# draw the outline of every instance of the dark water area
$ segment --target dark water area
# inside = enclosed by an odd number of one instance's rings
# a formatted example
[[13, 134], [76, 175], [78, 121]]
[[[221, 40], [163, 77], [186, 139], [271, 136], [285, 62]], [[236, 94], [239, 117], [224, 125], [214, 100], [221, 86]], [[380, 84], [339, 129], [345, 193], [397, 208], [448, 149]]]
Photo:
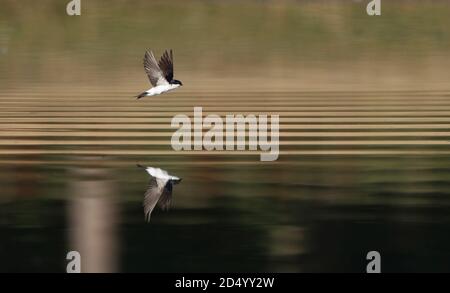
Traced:
[[[1, 1], [0, 19], [0, 272], [66, 272], [66, 254], [73, 249], [81, 253], [83, 272], [366, 272], [368, 251], [380, 251], [383, 272], [450, 272], [450, 73], [450, 7], [446, 1], [390, 1], [383, 6], [382, 20], [366, 16], [364, 2], [250, 1], [245, 5], [222, 1], [181, 1], [173, 3], [138, 1], [84, 1], [81, 17], [67, 17], [64, 2], [45, 0], [41, 6], [32, 1]], [[203, 115], [252, 114], [280, 115], [280, 151], [277, 161], [260, 162], [260, 151], [175, 151], [171, 145], [173, 116], [181, 114], [193, 116], [194, 107], [202, 107]], [[175, 77], [183, 81], [184, 87], [164, 95], [138, 100], [132, 97], [150, 87], [142, 67], [142, 55], [150, 47], [159, 55], [167, 48], [175, 49]], [[149, 178], [136, 164], [158, 167], [184, 179], [174, 187], [173, 208], [167, 212], [155, 209], [150, 223], [145, 223], [142, 202]]]

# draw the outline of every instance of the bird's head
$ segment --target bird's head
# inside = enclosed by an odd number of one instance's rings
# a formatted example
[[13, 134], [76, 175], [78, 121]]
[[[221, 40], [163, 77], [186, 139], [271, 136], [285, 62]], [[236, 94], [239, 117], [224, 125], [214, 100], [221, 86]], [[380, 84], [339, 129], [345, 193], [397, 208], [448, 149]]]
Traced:
[[183, 85], [181, 81], [177, 80], [173, 80], [169, 83], [174, 84], [176, 84], [182, 86]]

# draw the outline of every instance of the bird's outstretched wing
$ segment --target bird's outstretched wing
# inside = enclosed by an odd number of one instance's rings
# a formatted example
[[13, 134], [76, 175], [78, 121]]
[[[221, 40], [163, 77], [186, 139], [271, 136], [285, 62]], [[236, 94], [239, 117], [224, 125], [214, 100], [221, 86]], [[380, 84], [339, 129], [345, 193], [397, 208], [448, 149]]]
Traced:
[[170, 209], [172, 201], [172, 191], [173, 185], [171, 180], [169, 180], [166, 184], [162, 192], [162, 194], [157, 204], [162, 210], [166, 211]]
[[174, 74], [173, 65], [173, 53], [171, 49], [168, 53], [167, 49], [162, 56], [158, 64], [163, 73], [164, 76], [167, 81], [170, 82], [173, 78]]
[[146, 51], [144, 58], [144, 67], [149, 79], [152, 86], [164, 85], [169, 84], [168, 80], [166, 80], [166, 79], [163, 72], [157, 62], [153, 54], [153, 52]]
[[144, 207], [144, 213], [147, 221], [150, 221], [150, 217], [153, 210], [160, 198], [164, 193], [167, 184], [169, 180], [167, 179], [158, 179], [160, 178], [151, 177], [148, 187], [145, 193], [143, 205]]

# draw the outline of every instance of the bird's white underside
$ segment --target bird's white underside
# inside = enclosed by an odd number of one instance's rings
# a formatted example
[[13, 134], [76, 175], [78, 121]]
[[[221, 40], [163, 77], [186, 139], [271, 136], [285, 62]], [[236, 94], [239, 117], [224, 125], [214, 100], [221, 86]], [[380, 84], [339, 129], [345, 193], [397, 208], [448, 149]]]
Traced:
[[172, 180], [179, 180], [179, 178], [175, 176], [170, 175], [165, 171], [159, 168], [147, 167], [146, 170], [151, 176], [161, 179]]
[[177, 84], [163, 84], [152, 88], [146, 91], [147, 95], [145, 96], [152, 96], [161, 94], [175, 89], [179, 87], [181, 85]]

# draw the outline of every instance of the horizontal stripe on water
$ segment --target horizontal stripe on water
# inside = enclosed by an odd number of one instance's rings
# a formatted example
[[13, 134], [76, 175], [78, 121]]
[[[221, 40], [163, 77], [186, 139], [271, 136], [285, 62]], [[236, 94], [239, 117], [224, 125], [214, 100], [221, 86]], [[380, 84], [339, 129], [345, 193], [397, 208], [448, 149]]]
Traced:
[[162, 115], [193, 114], [194, 107], [202, 107], [203, 114], [217, 114], [222, 115], [244, 113], [267, 113], [268, 108], [273, 115], [278, 112], [286, 114], [295, 115], [299, 112], [308, 111], [339, 111], [343, 112], [356, 111], [419, 111], [446, 111], [450, 110], [450, 106], [443, 107], [442, 105], [432, 106], [411, 106], [411, 104], [394, 106], [368, 106], [364, 107], [356, 105], [338, 106], [331, 106], [327, 105], [321, 106], [279, 106], [275, 107], [269, 106], [250, 106], [246, 107], [236, 106], [220, 106], [222, 107], [212, 106], [204, 107], [200, 104], [196, 104], [191, 106], [185, 106], [161, 107], [144, 105], [140, 106], [102, 105], [86, 105], [80, 106], [63, 104], [65, 105], [43, 105], [40, 103], [36, 105], [8, 106], [3, 106], [1, 111], [8, 112], [70, 112], [74, 111], [85, 112], [119, 112], [142, 112], [151, 115], [161, 114]]
[[[244, 92], [241, 88], [237, 87], [236, 89], [230, 88], [226, 90], [207, 90], [197, 89], [193, 91], [186, 88], [170, 93], [170, 97], [188, 97], [202, 95], [207, 95], [223, 97], [234, 97], [247, 96], [261, 97], [282, 95], [300, 97], [308, 96], [315, 97], [379, 97], [383, 98], [402, 97], [408, 98], [415, 97], [423, 97], [450, 96], [450, 90], [370, 90], [366, 91], [360, 90], [325, 90], [303, 91], [293, 90], [289, 89], [285, 90], [268, 90], [262, 91], [257, 88], [250, 88], [246, 87]], [[91, 87], [87, 86], [71, 88], [69, 93], [66, 86], [59, 86], [56, 84], [51, 84], [51, 86], [45, 85], [42, 86], [36, 85], [26, 88], [22, 86], [18, 88], [6, 89], [2, 90], [0, 97], [5, 96], [55, 96], [59, 97], [76, 96], [96, 96], [108, 98], [120, 97], [133, 95], [140, 90], [129, 90], [125, 91], [122, 89], [114, 90], [102, 88], [95, 86]], [[156, 96], [152, 99], [164, 99], [169, 96], [165, 95], [163, 96]]]
[[[173, 132], [169, 131], [164, 132], [120, 131], [109, 131], [105, 132], [91, 131], [78, 131], [74, 130], [64, 131], [42, 131], [38, 130], [34, 131], [24, 131], [26, 130], [16, 131], [3, 130], [0, 133], [0, 137], [19, 137], [23, 136], [38, 137], [59, 137], [63, 138], [74, 137], [110, 137], [108, 138], [121, 137], [127, 138], [134, 137], [169, 137], [173, 135]], [[450, 137], [450, 132], [420, 131], [422, 132], [412, 131], [393, 131], [389, 132], [374, 130], [376, 131], [364, 132], [341, 132], [328, 130], [323, 132], [280, 132], [280, 137], [350, 137], [348, 138], [357, 137], [436, 137]]]
[[[0, 140], [0, 145], [74, 145], [94, 145], [98, 146], [105, 145], [125, 145], [129, 146], [138, 145], [170, 145], [170, 140], [153, 140], [149, 141], [137, 140], [73, 140], [62, 141], [42, 140], [16, 140]], [[404, 140], [382, 140], [378, 141], [362, 140], [357, 141], [280, 141], [279, 145], [289, 145], [293, 146], [298, 145], [312, 145], [310, 146], [319, 145], [363, 145], [367, 146], [374, 145], [450, 145], [450, 140], [446, 141], [442, 140], [414, 140], [410, 141]], [[248, 141], [247, 137], [246, 141]]]
[[[99, 121], [119, 117], [128, 119], [126, 121], [142, 121], [145, 119], [149, 121], [160, 122], [165, 122], [173, 117], [173, 116], [165, 114], [154, 117], [148, 117], [153, 115], [146, 114], [145, 112], [100, 112], [96, 113], [88, 112], [36, 112], [32, 113], [28, 112], [2, 112], [0, 115], [0, 121], [13, 121], [18, 122], [37, 121], [35, 122], [44, 121], [62, 121], [75, 121], [88, 119], [92, 120], [97, 118]], [[437, 110], [433, 111], [387, 111], [383, 112], [375, 111], [363, 111], [353, 112], [343, 111], [339, 112], [313, 111], [298, 112], [293, 115], [289, 115], [283, 114], [280, 119], [287, 119], [298, 116], [303, 117], [320, 117], [324, 118], [337, 117], [391, 117], [395, 118], [402, 117], [450, 117], [450, 111], [444, 110]], [[208, 113], [202, 115], [205, 119]], [[192, 112], [188, 116], [192, 118]], [[256, 113], [255, 117], [259, 117]]]
[[[0, 155], [29, 155], [36, 154], [49, 155], [96, 155], [101, 156], [108, 155], [121, 156], [140, 155], [144, 156], [155, 155], [186, 156], [201, 156], [234, 155], [249, 155], [251, 154], [258, 155], [268, 152], [264, 151], [180, 151], [144, 150], [108, 150], [104, 149], [86, 150], [50, 150], [46, 149], [34, 150], [8, 150], [0, 149]], [[280, 151], [278, 156], [322, 155], [397, 155], [427, 155], [438, 156], [436, 155], [446, 156], [450, 155], [450, 150], [307, 150], [305, 151]]]
[[[34, 123], [30, 124], [22, 123], [24, 124], [16, 123], [2, 123], [0, 126], [0, 130], [13, 130], [20, 131], [26, 129], [42, 129], [40, 130], [49, 129], [69, 130], [84, 129], [95, 129], [110, 130], [119, 129], [138, 130], [153, 129], [173, 131], [178, 128], [176, 127], [171, 128], [168, 124], [162, 124], [158, 125], [145, 123], [139, 124], [115, 124], [111, 123], [97, 124], [94, 123], [90, 124], [76, 124], [72, 123], [62, 124], [54, 124], [50, 123], [44, 124], [40, 124]], [[332, 121], [328, 124], [318, 124], [314, 125], [310, 124], [280, 124], [280, 129], [291, 129], [295, 130], [310, 129], [450, 129], [450, 124], [432, 124], [434, 123], [426, 124], [345, 124], [337, 125]]]

